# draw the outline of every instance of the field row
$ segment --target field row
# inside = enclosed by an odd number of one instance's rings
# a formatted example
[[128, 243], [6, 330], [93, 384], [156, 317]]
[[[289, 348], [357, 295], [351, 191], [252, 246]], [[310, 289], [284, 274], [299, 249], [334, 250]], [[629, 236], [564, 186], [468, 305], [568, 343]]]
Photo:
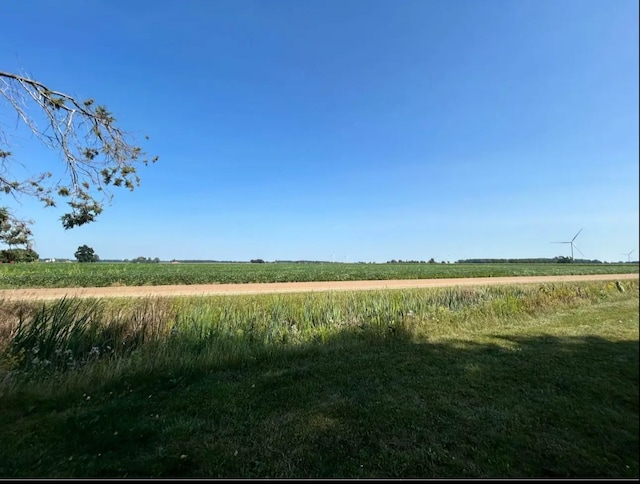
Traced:
[[551, 275], [574, 275], [638, 273], [638, 265], [634, 264], [377, 264], [288, 263], [266, 264], [230, 263], [186, 264], [142, 264], [108, 263], [83, 264], [73, 263], [34, 263], [30, 264], [0, 264], [0, 288], [75, 287], [139, 286], [148, 285], [180, 285], [226, 283], [253, 283], [331, 281], [382, 280], [476, 277], [497, 277]]

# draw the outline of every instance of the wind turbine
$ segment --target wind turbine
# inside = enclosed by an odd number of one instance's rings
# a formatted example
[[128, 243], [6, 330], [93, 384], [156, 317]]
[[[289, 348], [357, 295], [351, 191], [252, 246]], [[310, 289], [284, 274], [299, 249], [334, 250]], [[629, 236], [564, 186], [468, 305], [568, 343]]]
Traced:
[[553, 243], [571, 244], [571, 258], [573, 261], [574, 257], [573, 250], [575, 248], [580, 254], [584, 256], [584, 254], [575, 246], [574, 242], [575, 240], [582, 230], [582, 227], [578, 232], [571, 240], [572, 241], [552, 242]]
[[631, 262], [630, 257], [630, 256], [634, 251], [635, 253], [635, 249], [633, 250], [628, 253], [624, 253], [622, 254], [627, 255], [628, 259], [628, 262]]

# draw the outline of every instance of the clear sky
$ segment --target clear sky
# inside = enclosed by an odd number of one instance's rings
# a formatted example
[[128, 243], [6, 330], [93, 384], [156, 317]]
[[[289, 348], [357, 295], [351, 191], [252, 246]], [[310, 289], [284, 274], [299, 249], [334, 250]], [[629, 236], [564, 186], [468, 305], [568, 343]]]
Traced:
[[[143, 184], [134, 192], [120, 190], [95, 223], [65, 231], [58, 218], [64, 213], [24, 199], [18, 207], [6, 198], [0, 201], [34, 220], [35, 250], [43, 257], [72, 257], [79, 244], [89, 244], [102, 259], [144, 257], [229, 260], [309, 259], [342, 262], [402, 260], [550, 257], [570, 254], [570, 246], [550, 243], [569, 240], [583, 227], [575, 242], [586, 258], [610, 261], [638, 258], [639, 206], [639, 131], [638, 0], [151, 0], [4, 0], [0, 5], [0, 71], [26, 72], [53, 88], [108, 105], [124, 129], [134, 132], [147, 152], [161, 156], [157, 164], [139, 169]], [[15, 159], [34, 171], [60, 163], [56, 155], [39, 147], [35, 140], [15, 132]], [[15, 116], [0, 104], [2, 129], [15, 128]]]

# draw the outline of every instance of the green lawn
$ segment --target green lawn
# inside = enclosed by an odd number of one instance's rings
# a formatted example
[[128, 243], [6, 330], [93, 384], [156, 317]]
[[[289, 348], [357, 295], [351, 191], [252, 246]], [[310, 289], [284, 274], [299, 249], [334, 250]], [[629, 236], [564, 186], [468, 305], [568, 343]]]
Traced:
[[275, 263], [258, 264], [242, 263], [159, 264], [109, 263], [31, 263], [27, 264], [0, 264], [0, 288], [53, 287], [102, 287], [114, 285], [125, 285], [129, 286], [183, 284], [279, 282], [412, 279], [470, 277], [593, 274], [639, 273], [638, 264], [560, 264], [556, 263], [464, 264], [383, 264]]
[[[23, 313], [23, 337], [34, 336], [26, 348], [39, 344], [43, 358], [52, 330], [46, 324], [30, 334], [32, 318], [46, 313], [69, 322], [83, 314], [101, 315], [95, 323], [112, 329], [123, 323], [129, 329], [116, 340], [135, 348], [73, 369], [48, 372], [29, 361], [9, 358], [13, 335], [4, 328], [4, 377], [0, 376], [0, 475], [4, 477], [297, 477], [301, 478], [344, 477], [638, 477], [638, 382], [639, 378], [638, 281], [614, 283], [586, 283], [351, 293], [275, 295], [118, 301], [78, 302], [64, 318], [60, 303], [45, 306], [7, 302], [0, 307], [6, 315]], [[87, 327], [73, 336], [59, 337], [59, 342], [85, 338], [88, 345], [102, 345], [106, 336]], [[133, 336], [144, 333], [148, 338], [135, 346]]]

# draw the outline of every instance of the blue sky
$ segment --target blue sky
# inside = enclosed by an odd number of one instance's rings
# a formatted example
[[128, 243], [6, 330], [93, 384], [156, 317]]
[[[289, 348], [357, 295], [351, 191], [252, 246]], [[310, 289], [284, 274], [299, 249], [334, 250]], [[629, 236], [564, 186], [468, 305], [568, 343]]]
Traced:
[[[65, 231], [58, 220], [64, 209], [45, 209], [30, 200], [0, 200], [34, 222], [35, 248], [42, 257], [72, 257], [78, 245], [89, 244], [103, 258], [133, 258], [247, 260], [254, 258], [385, 262], [392, 259], [451, 260], [480, 257], [509, 258], [569, 256], [570, 247], [549, 242], [569, 240], [583, 227], [575, 243], [587, 258], [615, 261], [638, 256], [639, 208], [638, 2], [630, 0], [290, 0], [164, 0], [25, 0], [1, 2], [0, 71], [26, 72], [53, 88], [109, 106], [124, 129], [134, 132], [148, 153], [161, 156], [157, 164], [139, 169], [143, 184], [134, 192], [118, 191], [96, 223]], [[12, 136], [14, 157], [34, 172], [61, 162], [15, 126], [13, 114], [0, 104], [2, 128]]]

